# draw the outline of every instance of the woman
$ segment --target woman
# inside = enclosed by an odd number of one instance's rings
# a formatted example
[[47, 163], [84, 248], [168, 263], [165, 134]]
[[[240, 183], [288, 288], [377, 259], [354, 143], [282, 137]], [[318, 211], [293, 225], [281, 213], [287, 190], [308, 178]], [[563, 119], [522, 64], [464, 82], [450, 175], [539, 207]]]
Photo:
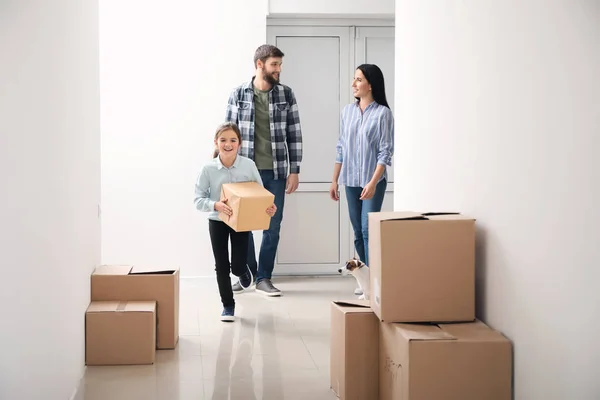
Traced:
[[[394, 146], [394, 119], [386, 99], [383, 73], [378, 66], [371, 64], [363, 64], [356, 69], [352, 85], [353, 92], [356, 102], [348, 105], [342, 110], [339, 139], [336, 148], [337, 153], [330, 193], [330, 197], [335, 201], [339, 200], [338, 184], [344, 185], [348, 204], [350, 218], [354, 233], [354, 244], [360, 260], [369, 266], [368, 253], [368, 213], [381, 211], [387, 183], [386, 166], [391, 166]], [[355, 294], [362, 294], [359, 288]]]

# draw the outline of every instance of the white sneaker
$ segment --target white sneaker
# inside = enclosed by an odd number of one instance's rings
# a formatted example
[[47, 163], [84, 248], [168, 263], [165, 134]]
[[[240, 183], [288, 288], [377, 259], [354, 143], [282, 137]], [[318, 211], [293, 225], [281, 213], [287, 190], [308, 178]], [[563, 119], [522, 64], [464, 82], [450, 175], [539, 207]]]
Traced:
[[354, 294], [357, 295], [363, 295], [363, 290], [359, 287], [355, 289]]

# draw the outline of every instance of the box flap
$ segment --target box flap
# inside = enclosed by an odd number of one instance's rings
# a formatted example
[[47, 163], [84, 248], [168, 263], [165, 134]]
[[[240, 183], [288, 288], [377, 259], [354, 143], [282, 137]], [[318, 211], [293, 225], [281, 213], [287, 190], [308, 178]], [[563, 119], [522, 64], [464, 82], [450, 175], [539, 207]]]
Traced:
[[484, 323], [478, 320], [474, 322], [457, 323], [440, 325], [441, 329], [456, 337], [458, 340], [471, 341], [497, 341], [504, 342], [509, 340], [501, 333], [492, 329]]
[[442, 329], [438, 325], [428, 324], [394, 324], [400, 332], [402, 336], [409, 340], [417, 340], [421, 341], [436, 340], [456, 340], [457, 338], [448, 332]]
[[342, 301], [332, 301], [343, 313], [366, 313], [373, 312], [371, 308], [368, 300], [346, 300]]
[[335, 304], [346, 307], [363, 307], [370, 308], [370, 304], [369, 300], [345, 300], [341, 301], [334, 301]]
[[434, 212], [420, 213], [408, 211], [403, 211], [401, 212], [388, 212], [370, 213], [371, 218], [373, 218], [375, 222], [379, 221], [398, 220], [474, 220], [474, 218], [465, 216], [455, 212]]
[[134, 266], [130, 265], [101, 265], [94, 270], [93, 275], [128, 275]]
[[179, 268], [160, 267], [152, 266], [133, 266], [130, 273], [133, 274], [152, 274], [171, 275], [175, 273]]
[[87, 311], [88, 313], [111, 312], [153, 312], [156, 308], [156, 301], [92, 301], [88, 307]]
[[375, 222], [388, 220], [409, 219], [427, 219], [421, 215], [423, 214], [409, 211], [405, 211], [401, 212], [387, 212], [369, 213], [369, 217], [373, 219]]
[[470, 221], [476, 220], [472, 217], [467, 216], [457, 213], [425, 213], [427, 214], [423, 214], [427, 219], [432, 220], [472, 220]]

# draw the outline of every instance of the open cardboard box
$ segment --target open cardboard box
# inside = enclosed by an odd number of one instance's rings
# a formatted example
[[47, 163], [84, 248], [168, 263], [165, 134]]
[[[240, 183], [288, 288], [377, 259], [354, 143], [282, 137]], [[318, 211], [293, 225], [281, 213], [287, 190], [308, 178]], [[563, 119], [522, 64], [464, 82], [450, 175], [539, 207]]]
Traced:
[[179, 336], [179, 268], [144, 267], [127, 265], [104, 265], [96, 268], [91, 277], [91, 301], [157, 301], [157, 349], [172, 349], [176, 347]]

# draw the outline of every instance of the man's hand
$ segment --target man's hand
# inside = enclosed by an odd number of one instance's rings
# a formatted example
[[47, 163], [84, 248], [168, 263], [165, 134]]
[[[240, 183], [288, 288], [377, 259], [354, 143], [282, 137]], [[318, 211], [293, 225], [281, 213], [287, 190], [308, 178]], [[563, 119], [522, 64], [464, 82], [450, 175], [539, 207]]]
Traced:
[[299, 185], [299, 179], [298, 174], [289, 174], [288, 179], [287, 177], [286, 194], [290, 194], [296, 191]]

